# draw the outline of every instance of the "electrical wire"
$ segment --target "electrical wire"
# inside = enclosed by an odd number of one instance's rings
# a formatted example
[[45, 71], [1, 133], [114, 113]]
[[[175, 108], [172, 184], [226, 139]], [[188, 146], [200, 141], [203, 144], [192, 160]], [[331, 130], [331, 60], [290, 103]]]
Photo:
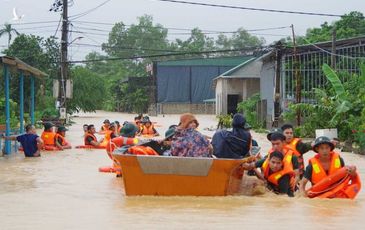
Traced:
[[197, 2], [180, 1], [176, 0], [153, 0], [156, 1], [182, 4], [194, 5], [211, 7], [226, 8], [231, 9], [248, 10], [255, 11], [270, 12], [275, 13], [296, 14], [304, 15], [317, 16], [337, 17], [341, 17], [345, 15], [342, 15], [326, 13], [306, 12], [300, 11], [290, 11], [284, 10], [270, 9], [262, 8], [244, 7], [240, 6], [224, 5], [207, 3]]
[[261, 50], [265, 48], [269, 48], [269, 46], [265, 47], [259, 46], [255, 47], [250, 47], [238, 49], [234, 49], [216, 50], [205, 51], [189, 52], [169, 53], [162, 54], [146, 55], [138, 55], [127, 57], [123, 57], [105, 58], [90, 60], [86, 60], [72, 61], [68, 63], [85, 63], [96, 62], [104, 61], [125, 60], [135, 60], [148, 58], [165, 57], [174, 56], [191, 55], [208, 54], [221, 53], [242, 52], [252, 52], [256, 50]]
[[322, 48], [319, 46], [313, 43], [312, 43], [303, 37], [303, 40], [308, 44], [316, 48], [321, 51], [331, 55], [344, 58], [348, 59], [357, 60], [363, 60], [365, 57], [357, 57], [342, 55], [334, 53], [332, 53], [332, 52]]
[[112, 0], [107, 0], [97, 6], [82, 13], [76, 14], [69, 17], [71, 19], [76, 19], [84, 16], [96, 10], [106, 4]]

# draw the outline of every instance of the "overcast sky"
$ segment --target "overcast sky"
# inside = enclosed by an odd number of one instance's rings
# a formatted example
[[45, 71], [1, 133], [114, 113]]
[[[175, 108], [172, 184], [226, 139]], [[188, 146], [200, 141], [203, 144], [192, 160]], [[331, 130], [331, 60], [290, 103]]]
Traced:
[[[110, 0], [108, 3], [84, 16], [72, 21], [74, 31], [84, 32], [83, 34], [74, 32], [70, 41], [78, 37], [84, 37], [71, 44], [70, 59], [75, 60], [82, 60], [86, 54], [92, 50], [101, 51], [98, 47], [87, 47], [76, 45], [80, 43], [84, 44], [99, 45], [107, 40], [107, 35], [113, 25], [97, 25], [90, 22], [98, 22], [113, 23], [122, 21], [126, 24], [136, 23], [137, 17], [147, 14], [152, 15], [155, 23], [159, 23], [168, 28], [181, 28], [190, 29], [197, 27], [204, 30], [225, 31], [233, 31], [240, 27], [250, 30], [294, 25], [297, 34], [303, 35], [307, 28], [317, 27], [326, 21], [331, 22], [339, 18], [329, 17], [298, 15], [218, 8], [162, 2], [154, 0]], [[55, 0], [0, 0], [0, 26], [3, 27], [6, 22], [10, 23], [21, 33], [29, 33], [47, 37], [55, 34], [60, 14], [48, 11]], [[338, 14], [342, 15], [351, 11], [365, 12], [365, 0], [257, 0], [184, 0], [190, 1], [258, 8]], [[73, 0], [74, 4], [69, 9], [70, 16], [85, 12], [105, 2], [105, 0]], [[255, 32], [257, 36], [265, 37], [267, 44], [282, 37], [291, 36], [291, 30], [287, 28], [278, 30]], [[52, 22], [41, 24], [17, 24], [13, 20], [13, 7], [16, 7], [19, 15], [25, 15], [19, 23], [42, 22]], [[7, 46], [7, 35], [0, 39], [0, 50]], [[169, 39], [173, 40], [178, 37], [187, 39], [187, 35], [178, 35], [170, 34]], [[169, 30], [169, 33], [180, 33], [185, 31]], [[60, 38], [60, 30], [56, 34]]]

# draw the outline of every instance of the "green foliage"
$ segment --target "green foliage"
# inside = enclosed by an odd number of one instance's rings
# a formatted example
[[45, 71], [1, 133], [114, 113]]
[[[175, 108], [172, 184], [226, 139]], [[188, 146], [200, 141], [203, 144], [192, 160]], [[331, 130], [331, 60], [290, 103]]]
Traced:
[[[10, 103], [9, 101], [10, 107], [10, 127], [13, 128], [18, 127], [19, 119], [16, 115], [17, 107], [17, 103], [10, 99]], [[0, 124], [5, 124], [6, 120], [5, 115], [5, 97], [1, 97], [0, 100]]]
[[71, 78], [73, 81], [73, 98], [68, 101], [68, 108], [70, 112], [75, 112], [81, 110], [87, 112], [93, 112], [98, 109], [101, 109], [105, 100], [106, 94], [106, 90], [104, 80], [100, 75], [96, 74], [81, 66], [73, 67], [71, 74]]
[[120, 105], [122, 110], [127, 112], [140, 113], [146, 113], [148, 108], [149, 98], [147, 93], [146, 92], [145, 88], [140, 88], [137, 86], [130, 84], [123, 84], [120, 89], [121, 89]]
[[237, 110], [245, 116], [246, 120], [254, 129], [258, 129], [263, 127], [263, 122], [258, 119], [257, 112], [257, 105], [260, 101], [260, 94], [257, 93], [248, 98], [244, 101], [240, 102], [237, 107]]
[[315, 89], [315, 96], [316, 104], [293, 104], [289, 105], [289, 111], [284, 114], [284, 119], [288, 121], [293, 120], [298, 109], [302, 110], [302, 114], [304, 121], [299, 130], [301, 136], [313, 136], [315, 129], [330, 128], [337, 128], [338, 130], [340, 139], [351, 141], [353, 140], [361, 146], [363, 141], [362, 134], [354, 134], [353, 130], [365, 129], [365, 90], [363, 86], [365, 85], [365, 64], [360, 64], [361, 74], [359, 75], [349, 75], [345, 82], [340, 82], [338, 74], [326, 65], [323, 66], [323, 70], [328, 80], [331, 84], [326, 89]]
[[218, 122], [218, 128], [231, 128], [232, 126], [232, 114], [228, 115], [219, 115], [217, 116]]
[[354, 11], [341, 17], [341, 19], [332, 23], [325, 22], [318, 28], [312, 28], [308, 29], [306, 34], [304, 38], [302, 37], [297, 37], [298, 44], [307, 44], [307, 41], [312, 42], [317, 42], [330, 41], [332, 37], [332, 32], [335, 26], [336, 28], [336, 39], [343, 39], [353, 37], [361, 36], [365, 34], [365, 19], [363, 13], [356, 11]]

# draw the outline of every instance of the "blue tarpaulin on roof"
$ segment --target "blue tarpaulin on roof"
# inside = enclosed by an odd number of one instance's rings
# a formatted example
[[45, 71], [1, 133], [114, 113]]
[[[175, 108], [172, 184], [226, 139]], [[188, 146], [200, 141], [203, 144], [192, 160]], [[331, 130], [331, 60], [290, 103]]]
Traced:
[[232, 66], [157, 66], [157, 85], [158, 103], [203, 103], [204, 100], [214, 98], [216, 94], [212, 88], [212, 80], [216, 77], [232, 68]]

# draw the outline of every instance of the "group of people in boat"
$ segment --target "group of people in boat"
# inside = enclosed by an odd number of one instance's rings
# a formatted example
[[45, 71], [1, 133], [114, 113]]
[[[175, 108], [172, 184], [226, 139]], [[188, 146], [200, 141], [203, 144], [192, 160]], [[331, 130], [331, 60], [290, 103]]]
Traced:
[[[159, 135], [149, 117], [140, 115], [134, 118], [134, 122], [125, 122], [121, 126], [118, 121], [112, 123], [106, 118], [98, 133], [106, 135], [98, 141], [95, 135], [96, 131], [94, 124], [84, 125], [84, 145], [96, 147], [113, 142], [124, 149], [126, 153], [186, 157], [206, 157], [236, 159], [241, 159], [252, 155], [252, 149], [259, 144], [251, 138], [250, 127], [242, 114], [234, 114], [232, 122], [232, 130], [218, 130], [211, 139], [198, 131], [199, 123], [194, 114], [186, 113], [180, 116], [179, 124], [170, 126], [165, 134], [165, 138], [159, 141], [149, 140], [134, 146], [139, 142], [132, 139], [141, 136], [155, 137]], [[313, 185], [319, 184], [325, 179], [333, 175], [342, 168], [346, 168], [346, 172], [354, 181], [358, 177], [355, 166], [345, 166], [344, 160], [335, 150], [336, 141], [324, 136], [316, 138], [314, 143], [305, 143], [300, 139], [294, 137], [293, 126], [286, 124], [279, 128], [273, 129], [267, 134], [267, 138], [271, 143], [271, 148], [267, 155], [263, 157], [259, 154], [255, 154], [256, 160], [250, 163], [245, 163], [241, 166], [248, 171], [250, 175], [254, 175], [266, 182], [268, 188], [278, 194], [286, 194], [291, 197], [298, 191], [305, 196], [314, 196], [313, 192], [304, 188], [309, 181]], [[56, 127], [51, 123], [45, 123], [41, 137], [37, 136], [33, 125], [27, 125], [25, 134], [17, 136], [4, 137], [7, 139], [16, 140], [22, 144], [26, 156], [40, 156], [40, 149], [55, 148], [59, 150], [71, 148], [65, 138], [65, 133], [67, 129], [63, 126]], [[309, 160], [306, 167], [302, 156], [312, 149], [317, 154]], [[109, 157], [114, 158], [108, 151]]]
[[[249, 171], [249, 175], [254, 175], [266, 182], [268, 188], [278, 194], [286, 194], [291, 197], [298, 191], [305, 196], [312, 196], [311, 191], [307, 191], [305, 187], [308, 182], [314, 185], [335, 173], [340, 169], [345, 167], [349, 176], [355, 178], [357, 175], [355, 166], [345, 166], [344, 160], [334, 150], [337, 141], [324, 136], [318, 138], [312, 143], [303, 142], [300, 138], [294, 138], [293, 126], [289, 124], [285, 124], [280, 128], [273, 129], [268, 133], [267, 138], [271, 143], [271, 148], [266, 156], [262, 157], [260, 154], [256, 154], [256, 160], [251, 163], [246, 163], [241, 166], [246, 170]], [[181, 115], [179, 124], [170, 126], [165, 135], [165, 139], [159, 142], [151, 141], [142, 145], [152, 147], [158, 155], [186, 157], [206, 157], [236, 159], [241, 159], [251, 155], [253, 147], [258, 145], [252, 138], [250, 132], [250, 127], [242, 114], [234, 114], [232, 122], [232, 130], [218, 130], [211, 139], [198, 131], [199, 123], [193, 114], [187, 113]], [[129, 133], [124, 137], [135, 137], [138, 133], [140, 129], [134, 124], [129, 123]], [[303, 155], [311, 150], [315, 151], [316, 155], [310, 159], [308, 165], [305, 166]]]

